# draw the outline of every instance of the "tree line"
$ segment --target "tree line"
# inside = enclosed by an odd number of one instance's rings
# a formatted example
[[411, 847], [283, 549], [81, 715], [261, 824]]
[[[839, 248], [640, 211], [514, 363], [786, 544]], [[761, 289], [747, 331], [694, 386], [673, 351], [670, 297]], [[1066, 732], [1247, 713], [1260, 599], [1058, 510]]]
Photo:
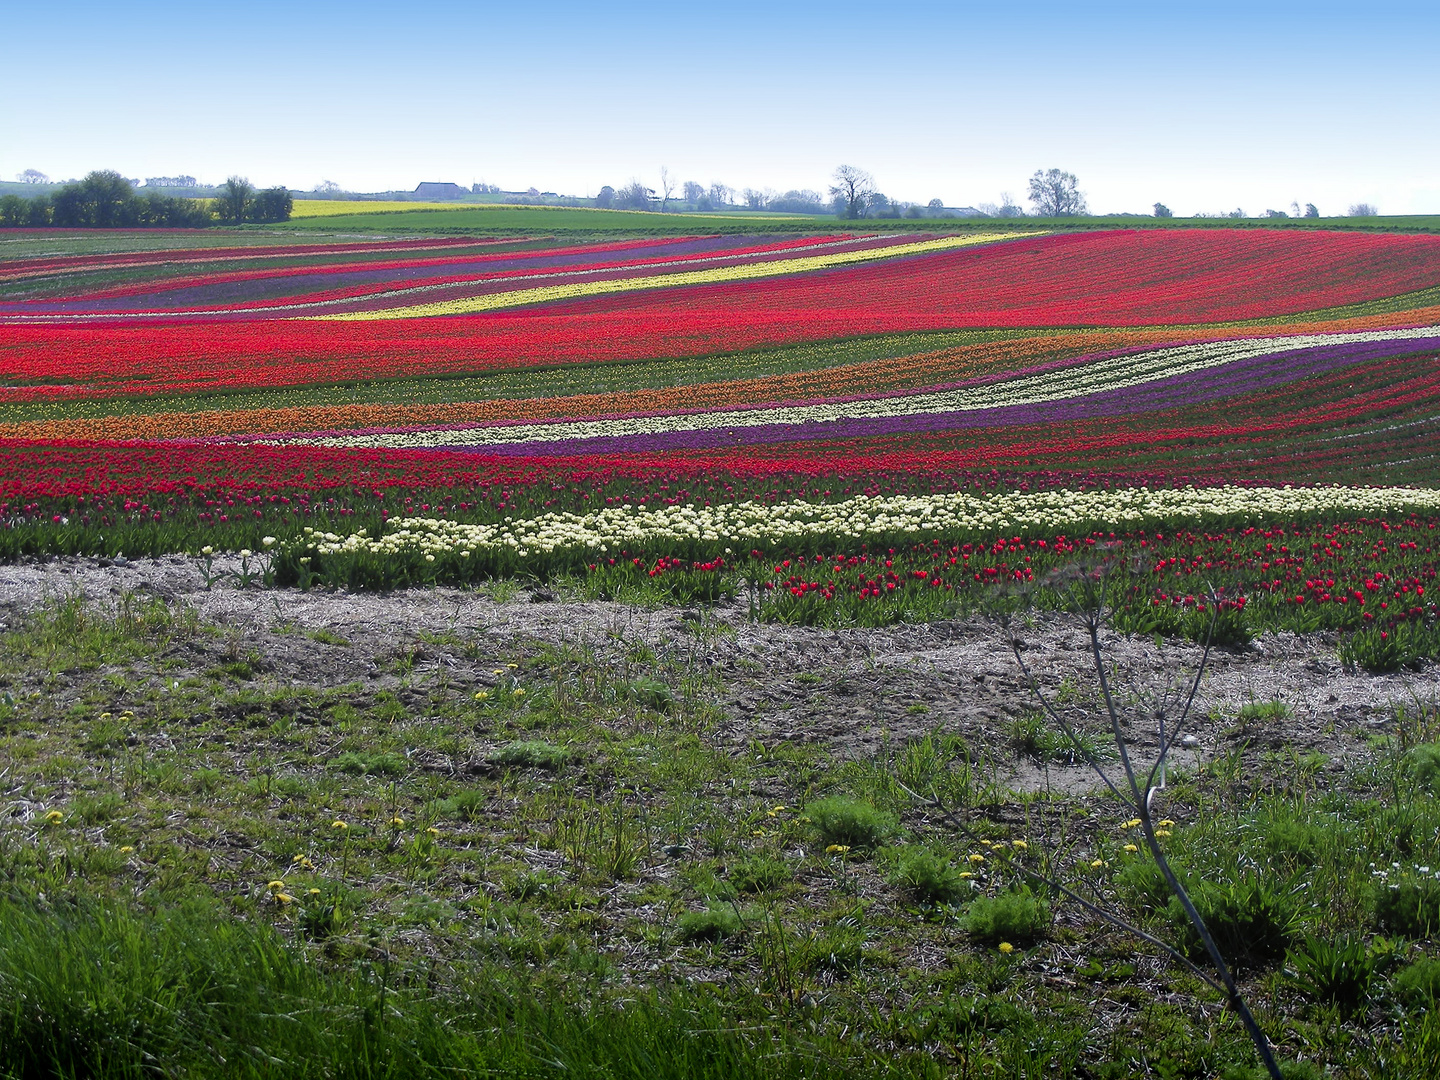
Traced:
[[290, 192], [283, 187], [258, 190], [242, 177], [229, 177], [218, 198], [207, 200], [138, 193], [129, 180], [111, 169], [91, 172], [81, 180], [68, 183], [48, 195], [0, 197], [0, 227], [123, 228], [198, 228], [216, 224], [271, 223], [289, 220], [293, 204]]

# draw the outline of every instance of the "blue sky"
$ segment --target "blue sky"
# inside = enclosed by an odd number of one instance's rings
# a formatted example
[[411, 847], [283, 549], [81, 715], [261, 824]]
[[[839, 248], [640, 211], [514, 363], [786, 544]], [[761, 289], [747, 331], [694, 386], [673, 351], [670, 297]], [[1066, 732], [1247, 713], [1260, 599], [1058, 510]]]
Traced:
[[244, 3], [144, 9], [83, 1], [66, 5], [63, 23], [41, 4], [5, 3], [4, 109], [0, 109], [0, 178], [34, 167], [58, 179], [108, 167], [136, 177], [188, 173], [215, 183], [236, 172], [262, 185], [312, 186], [326, 178], [357, 191], [412, 187], [421, 180], [478, 181], [582, 195], [638, 177], [655, 186], [662, 164], [680, 178], [744, 187], [821, 188], [842, 161], [865, 167], [892, 198], [963, 205], [1023, 196], [1030, 173], [1053, 166], [1075, 172], [1095, 211], [1146, 211], [1158, 199], [1178, 212], [1280, 209], [1312, 200], [1327, 214], [1365, 200], [1389, 213], [1440, 212], [1440, 5], [1415, 3], [1087, 3], [699, 4], [684, 6], [589, 4], [497, 5], [440, 0], [422, 5]]

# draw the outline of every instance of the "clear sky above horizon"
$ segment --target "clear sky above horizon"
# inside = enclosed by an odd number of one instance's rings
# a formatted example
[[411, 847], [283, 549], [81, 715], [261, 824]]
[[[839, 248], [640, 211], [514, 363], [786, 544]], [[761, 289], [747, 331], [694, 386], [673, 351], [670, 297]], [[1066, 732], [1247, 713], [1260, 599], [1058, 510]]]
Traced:
[[1093, 212], [1146, 212], [1157, 199], [1179, 213], [1277, 210], [1312, 201], [1327, 215], [1364, 200], [1389, 213], [1440, 213], [1440, 5], [1432, 3], [1028, 3], [1021, 7], [963, 3], [825, 4], [604, 7], [558, 0], [541, 8], [437, 0], [425, 6], [270, 2], [146, 11], [78, 0], [60, 18], [40, 4], [5, 3], [5, 107], [0, 110], [0, 179], [33, 167], [59, 180], [110, 167], [132, 177], [189, 174], [210, 183], [238, 173], [258, 184], [310, 188], [327, 179], [356, 192], [410, 188], [427, 179], [584, 195], [637, 178], [657, 187], [662, 164], [677, 178], [747, 187], [823, 189], [840, 162], [864, 166], [893, 199], [972, 205], [1023, 195], [1034, 170], [1057, 166], [1077, 174]]

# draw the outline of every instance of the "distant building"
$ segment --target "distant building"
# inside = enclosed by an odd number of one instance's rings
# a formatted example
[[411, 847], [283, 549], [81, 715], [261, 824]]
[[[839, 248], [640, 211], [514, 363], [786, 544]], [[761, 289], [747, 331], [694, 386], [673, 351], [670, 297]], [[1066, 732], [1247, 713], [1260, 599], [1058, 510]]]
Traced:
[[415, 197], [430, 199], [458, 199], [469, 193], [467, 189], [455, 183], [437, 182], [421, 182], [414, 191]]

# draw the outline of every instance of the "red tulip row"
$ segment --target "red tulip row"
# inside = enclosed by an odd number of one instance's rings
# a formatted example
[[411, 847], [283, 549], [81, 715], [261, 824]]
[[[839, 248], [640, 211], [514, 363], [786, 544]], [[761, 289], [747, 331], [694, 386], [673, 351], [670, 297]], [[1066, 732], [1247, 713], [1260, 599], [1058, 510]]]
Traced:
[[474, 316], [369, 322], [249, 321], [214, 324], [7, 325], [0, 329], [0, 401], [50, 400], [100, 395], [173, 393], [233, 387], [280, 386], [674, 356], [694, 356], [813, 340], [973, 326], [1135, 325], [1257, 318], [1357, 303], [1433, 286], [1440, 278], [1440, 237], [1288, 232], [1179, 230], [1056, 235], [756, 282], [657, 290]]

